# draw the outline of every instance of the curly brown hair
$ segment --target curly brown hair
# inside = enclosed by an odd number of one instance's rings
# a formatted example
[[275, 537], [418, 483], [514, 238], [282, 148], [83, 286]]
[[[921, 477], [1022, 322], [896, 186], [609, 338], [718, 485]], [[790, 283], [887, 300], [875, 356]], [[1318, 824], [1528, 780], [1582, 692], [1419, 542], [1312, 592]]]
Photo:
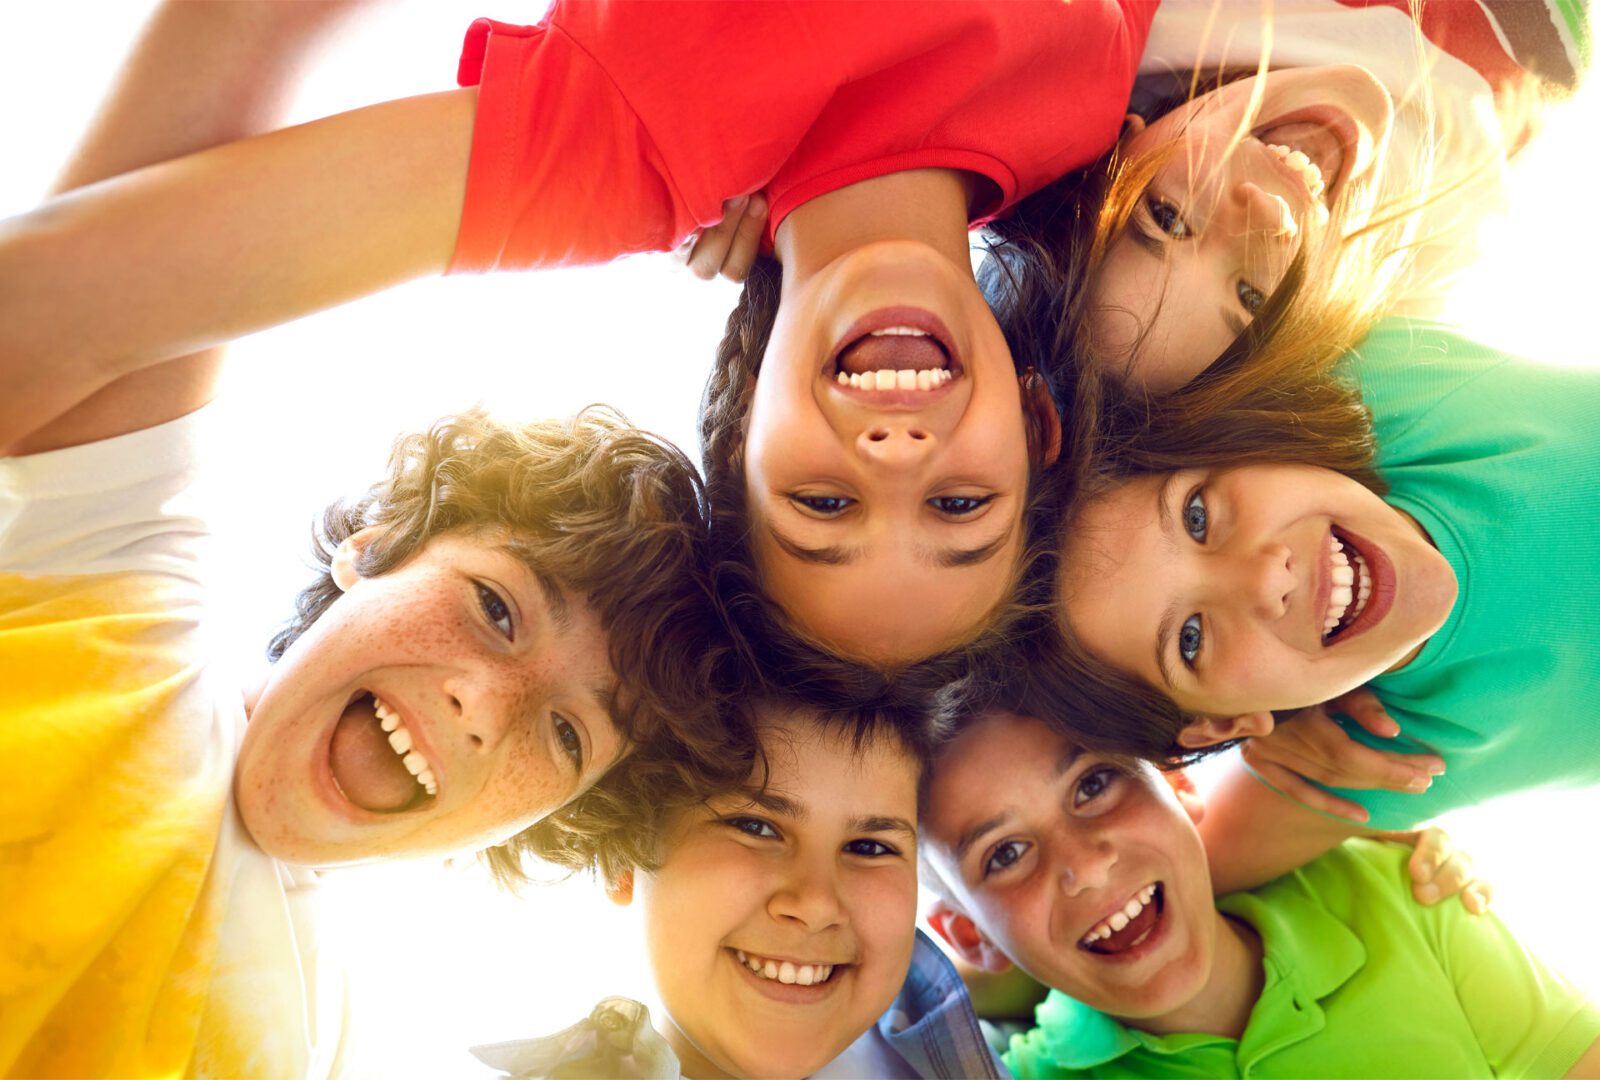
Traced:
[[[268, 657], [275, 660], [342, 595], [328, 568], [341, 542], [369, 525], [383, 530], [358, 556], [355, 568], [366, 578], [397, 569], [438, 535], [488, 529], [510, 533], [510, 545], [542, 582], [582, 594], [599, 614], [620, 686], [614, 711], [632, 743], [670, 743], [683, 782], [713, 787], [726, 781], [726, 742], [715, 687], [724, 683], [731, 653], [707, 585], [705, 500], [699, 478], [690, 461], [670, 443], [632, 427], [619, 412], [593, 405], [569, 419], [512, 425], [477, 410], [444, 418], [429, 429], [397, 440], [385, 477], [360, 497], [328, 506], [314, 535], [313, 552], [324, 570], [296, 599], [294, 618], [270, 641]], [[537, 844], [534, 827], [484, 856], [503, 879], [520, 876], [520, 850]]]

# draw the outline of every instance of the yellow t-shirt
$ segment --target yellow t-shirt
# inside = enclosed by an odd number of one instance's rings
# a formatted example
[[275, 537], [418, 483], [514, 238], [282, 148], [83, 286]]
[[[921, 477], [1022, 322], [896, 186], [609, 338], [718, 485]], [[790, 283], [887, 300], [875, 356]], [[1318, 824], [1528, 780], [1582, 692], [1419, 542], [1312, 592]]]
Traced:
[[240, 688], [222, 683], [208, 654], [201, 561], [205, 530], [197, 484], [203, 413], [110, 441], [0, 462], [0, 750], [8, 780], [0, 789], [0, 1074], [28, 1076], [303, 1076], [329, 1073], [338, 1047], [341, 995], [317, 992], [307, 918], [312, 875], [276, 864], [249, 841], [231, 804], [231, 769], [245, 720]]

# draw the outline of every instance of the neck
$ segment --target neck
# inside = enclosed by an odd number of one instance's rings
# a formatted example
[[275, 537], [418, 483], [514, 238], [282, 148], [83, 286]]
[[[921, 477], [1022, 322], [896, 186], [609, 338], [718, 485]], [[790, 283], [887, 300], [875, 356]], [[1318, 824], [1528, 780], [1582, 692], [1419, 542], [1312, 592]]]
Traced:
[[877, 242], [908, 240], [926, 243], [958, 262], [969, 265], [968, 208], [974, 193], [971, 175], [947, 169], [922, 169], [889, 174], [846, 186], [801, 204], [782, 221], [775, 236], [774, 251], [784, 268], [784, 287], [786, 291], [853, 249]]
[[658, 1033], [666, 1040], [678, 1059], [680, 1075], [687, 1080], [729, 1080], [730, 1074], [709, 1060], [677, 1025], [662, 1007], [660, 1022], [656, 1024]]
[[[1431, 534], [1411, 515], [1405, 511], [1390, 504], [1386, 504], [1397, 514], [1425, 540], [1432, 547], [1437, 551], [1437, 545], [1432, 539]], [[1425, 639], [1390, 668], [1386, 669], [1385, 674], [1399, 670], [1403, 668], [1416, 659], [1427, 643], [1429, 639]]]
[[1241, 1037], [1264, 986], [1261, 941], [1249, 925], [1216, 912], [1215, 950], [1210, 973], [1202, 989], [1182, 1006], [1166, 1014], [1131, 1021], [1129, 1025], [1156, 1034], [1203, 1033], [1236, 1039]]

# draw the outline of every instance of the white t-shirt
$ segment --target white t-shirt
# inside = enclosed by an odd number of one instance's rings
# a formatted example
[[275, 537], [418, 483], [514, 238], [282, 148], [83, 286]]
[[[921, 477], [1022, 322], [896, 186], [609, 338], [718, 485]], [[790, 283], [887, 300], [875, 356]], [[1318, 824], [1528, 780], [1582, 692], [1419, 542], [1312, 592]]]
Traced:
[[9, 1075], [198, 1075], [288, 1077], [327, 1075], [337, 1067], [345, 1004], [341, 985], [318, 986], [309, 913], [313, 875], [283, 866], [253, 846], [231, 802], [233, 764], [246, 719], [240, 687], [220, 673], [209, 648], [202, 558], [207, 532], [200, 472], [208, 410], [119, 438], [0, 462], [0, 750], [13, 779], [0, 786], [0, 1072]]

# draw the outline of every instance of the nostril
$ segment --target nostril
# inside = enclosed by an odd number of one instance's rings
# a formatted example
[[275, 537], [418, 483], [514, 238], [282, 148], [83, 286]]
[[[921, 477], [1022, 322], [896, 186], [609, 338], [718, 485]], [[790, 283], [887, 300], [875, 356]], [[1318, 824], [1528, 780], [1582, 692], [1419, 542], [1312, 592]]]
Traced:
[[928, 435], [924, 432], [919, 430], [913, 430], [909, 432], [911, 438], [915, 440], [920, 441], [927, 439]]
[[475, 734], [469, 734], [469, 736], [475, 750], [483, 746], [483, 739], [479, 736]]
[[460, 713], [463, 709], [462, 704], [458, 698], [452, 695], [451, 694], [448, 698], [450, 706], [455, 712]]
[[878, 442], [884, 441], [888, 436], [888, 431], [876, 430], [868, 434], [871, 441]]

